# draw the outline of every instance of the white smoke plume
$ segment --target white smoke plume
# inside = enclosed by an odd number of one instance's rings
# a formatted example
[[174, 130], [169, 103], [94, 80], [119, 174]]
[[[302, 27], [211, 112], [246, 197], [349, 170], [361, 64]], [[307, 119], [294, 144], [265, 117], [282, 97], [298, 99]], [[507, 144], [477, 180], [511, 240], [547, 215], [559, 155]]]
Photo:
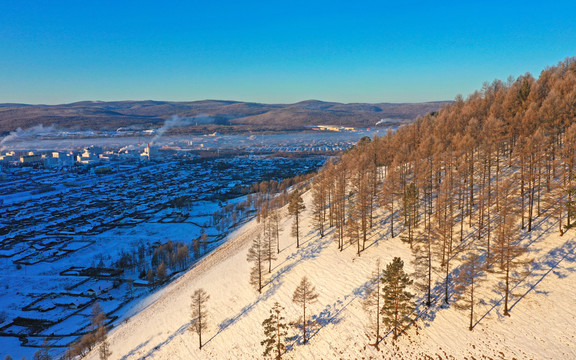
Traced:
[[390, 118], [385, 118], [380, 120], [374, 125], [376, 125], [385, 124], [389, 122], [393, 122], [395, 120]]
[[142, 148], [145, 146], [138, 144], [139, 145], [130, 144], [123, 147], [118, 150], [118, 153], [123, 153], [128, 152], [132, 150], [137, 150]]
[[0, 142], [0, 152], [4, 152], [7, 148], [6, 144], [19, 138], [23, 138], [30, 137], [38, 135], [47, 135], [55, 132], [56, 130], [55, 126], [53, 125], [46, 127], [45, 128], [42, 123], [38, 125], [31, 128], [23, 129], [19, 128], [15, 131], [10, 132], [10, 134], [3, 138]]
[[162, 127], [157, 130], [152, 142], [156, 142], [159, 138], [163, 136], [165, 132], [172, 128], [179, 127], [189, 126], [201, 124], [207, 124], [214, 123], [214, 119], [207, 115], [200, 115], [190, 118], [182, 118], [177, 115], [173, 115], [173, 116], [165, 121]]

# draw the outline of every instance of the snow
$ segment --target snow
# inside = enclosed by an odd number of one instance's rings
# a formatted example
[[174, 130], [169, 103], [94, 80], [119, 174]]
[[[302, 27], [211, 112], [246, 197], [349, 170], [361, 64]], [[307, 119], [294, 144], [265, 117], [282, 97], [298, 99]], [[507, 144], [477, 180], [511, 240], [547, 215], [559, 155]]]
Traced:
[[[83, 334], [81, 317], [89, 317], [91, 304], [97, 300], [111, 304], [105, 308], [110, 318], [120, 317], [133, 306], [152, 291], [157, 284], [136, 283], [134, 287], [129, 286], [129, 281], [138, 279], [140, 269], [129, 268], [122, 273], [99, 276], [85, 271], [100, 266], [114, 268], [124, 252], [132, 252], [141, 244], [145, 249], [145, 265], [149, 268], [154, 246], [171, 241], [185, 244], [192, 250], [192, 240], [200, 236], [203, 230], [208, 235], [209, 243], [202, 253], [209, 252], [223, 243], [225, 234], [254, 214], [249, 207], [234, 212], [234, 216], [220, 216], [217, 230], [214, 225], [214, 212], [226, 215], [222, 208], [243, 202], [248, 196], [226, 188], [230, 181], [240, 181], [247, 186], [253, 182], [298, 174], [310, 168], [320, 166], [326, 157], [315, 156], [299, 159], [256, 161], [246, 157], [188, 162], [170, 161], [138, 167], [134, 166], [109, 175], [97, 176], [80, 172], [67, 174], [30, 169], [23, 175], [16, 168], [0, 186], [0, 201], [3, 205], [0, 229], [0, 262], [4, 270], [0, 277], [0, 359], [9, 354], [14, 358], [31, 357], [36, 349], [29, 346], [41, 343], [46, 336], [52, 345], [61, 347], [52, 351], [58, 356], [65, 346]], [[52, 324], [41, 329], [12, 322], [18, 318], [48, 319]], [[192, 209], [173, 209], [168, 203], [177, 196], [189, 196], [193, 204]], [[63, 192], [45, 192], [32, 194], [45, 183], [64, 184]], [[182, 276], [180, 266], [167, 268], [170, 278]], [[97, 286], [111, 280], [117, 287], [112, 290], [107, 283], [106, 291], [99, 291]], [[66, 300], [69, 296], [78, 297], [79, 309]], [[251, 164], [249, 172], [236, 166], [245, 163]], [[157, 298], [155, 293], [141, 303], [147, 303]], [[63, 303], [59, 306], [49, 305], [52, 301]], [[18, 338], [14, 336], [16, 330], [23, 334]], [[96, 290], [96, 294], [88, 293], [89, 288]]]
[[[474, 331], [468, 331], [468, 312], [442, 305], [443, 285], [438, 281], [434, 290], [435, 301], [431, 307], [420, 306], [421, 318], [394, 342], [387, 335], [378, 349], [367, 344], [374, 341], [368, 330], [368, 317], [361, 304], [366, 284], [379, 257], [383, 266], [397, 256], [402, 258], [409, 273], [413, 272], [412, 255], [408, 245], [390, 237], [387, 226], [377, 226], [370, 236], [366, 251], [358, 257], [352, 245], [339, 252], [330, 234], [321, 239], [312, 228], [308, 209], [302, 224], [304, 230], [300, 249], [296, 249], [295, 240], [290, 234], [291, 218], [284, 216], [281, 238], [281, 252], [274, 263], [270, 281], [259, 295], [248, 283], [250, 267], [246, 260], [246, 253], [258, 229], [255, 221], [248, 223], [231, 235], [228, 241], [171, 284], [140, 302], [126, 316], [119, 319], [109, 337], [113, 359], [260, 359], [264, 348], [259, 344], [263, 339], [262, 321], [269, 315], [269, 310], [276, 301], [285, 307], [285, 316], [288, 321], [297, 321], [300, 316], [300, 308], [291, 302], [293, 292], [303, 276], [307, 275], [319, 294], [318, 302], [308, 308], [317, 325], [312, 329], [309, 345], [301, 344], [301, 333], [293, 327], [289, 332], [286, 359], [358, 359], [381, 358], [414, 359], [427, 355], [443, 359], [488, 359], [563, 359], [576, 358], [576, 306], [572, 298], [576, 290], [576, 241], [571, 231], [561, 237], [556, 232], [557, 225], [544, 217], [524, 240], [531, 242], [529, 257], [534, 259], [528, 275], [516, 281], [510, 304], [510, 318], [502, 314], [502, 295], [493, 284], [499, 281], [494, 275], [478, 289], [485, 303], [477, 306]], [[204, 288], [210, 296], [207, 307], [209, 314], [209, 329], [203, 334], [204, 346], [200, 351], [197, 346], [197, 335], [190, 331], [190, 296], [197, 288]], [[97, 351], [93, 351], [87, 358], [98, 359]], [[306, 195], [307, 208], [311, 208], [310, 197]], [[415, 291], [421, 304], [422, 292]], [[441, 281], [441, 274], [434, 280]]]

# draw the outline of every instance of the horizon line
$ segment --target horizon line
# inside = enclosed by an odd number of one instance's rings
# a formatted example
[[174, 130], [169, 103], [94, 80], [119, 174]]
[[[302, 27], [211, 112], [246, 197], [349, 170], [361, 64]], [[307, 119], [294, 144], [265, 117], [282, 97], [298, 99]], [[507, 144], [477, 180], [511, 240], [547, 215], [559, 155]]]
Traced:
[[224, 99], [212, 99], [190, 100], [165, 100], [143, 99], [137, 100], [126, 99], [122, 100], [83, 100], [64, 103], [35, 103], [13, 102], [0, 102], [0, 106], [15, 105], [38, 106], [57, 106], [72, 105], [82, 103], [100, 103], [143, 102], [174, 103], [186, 103], [213, 102], [224, 102], [272, 105], [293, 105], [308, 102], [330, 103], [347, 105], [358, 104], [396, 104], [400, 105], [405, 104], [415, 104], [438, 103], [447, 103], [455, 101], [453, 100], [442, 100], [420, 101], [394, 102], [381, 101], [379, 102], [350, 102], [332, 101], [313, 99], [309, 99], [292, 102], [270, 102], [248, 101]]

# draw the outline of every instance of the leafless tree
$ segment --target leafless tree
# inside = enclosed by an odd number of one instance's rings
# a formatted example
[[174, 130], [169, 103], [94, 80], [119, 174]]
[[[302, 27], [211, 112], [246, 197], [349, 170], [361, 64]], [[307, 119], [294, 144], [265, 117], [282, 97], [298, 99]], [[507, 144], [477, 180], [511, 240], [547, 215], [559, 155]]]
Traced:
[[293, 302], [302, 307], [303, 313], [302, 321], [303, 335], [303, 343], [306, 344], [307, 342], [306, 328], [308, 323], [306, 316], [306, 310], [309, 305], [316, 302], [319, 295], [316, 291], [315, 288], [305, 275], [293, 294]]
[[199, 348], [201, 350], [203, 345], [202, 340], [202, 333], [205, 332], [208, 327], [207, 321], [208, 313], [206, 309], [209, 296], [204, 289], [200, 288], [200, 289], [195, 290], [191, 298], [191, 317], [192, 325], [191, 330], [198, 334]]
[[288, 209], [289, 213], [294, 219], [292, 230], [292, 235], [296, 237], [297, 243], [297, 248], [301, 247], [299, 241], [300, 237], [300, 222], [301, 214], [306, 208], [303, 200], [297, 188], [291, 195], [289, 204]]
[[255, 287], [260, 294], [264, 284], [264, 263], [266, 260], [267, 256], [271, 253], [267, 247], [267, 242], [262, 239], [260, 235], [258, 235], [253, 239], [252, 246], [249, 248], [247, 256], [247, 261], [253, 262], [253, 266], [250, 273], [250, 284]]

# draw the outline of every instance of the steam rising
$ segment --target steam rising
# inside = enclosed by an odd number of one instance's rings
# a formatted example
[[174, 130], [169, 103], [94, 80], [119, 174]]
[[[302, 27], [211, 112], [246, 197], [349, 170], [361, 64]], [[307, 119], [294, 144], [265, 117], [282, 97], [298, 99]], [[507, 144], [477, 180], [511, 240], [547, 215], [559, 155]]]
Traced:
[[379, 120], [375, 125], [385, 124], [390, 122], [394, 122], [396, 120], [389, 118], [386, 118]]
[[214, 123], [214, 119], [207, 115], [200, 115], [190, 118], [185, 118], [174, 115], [165, 121], [162, 127], [159, 128], [156, 132], [156, 134], [152, 140], [152, 142], [155, 142], [161, 137], [169, 130], [172, 128], [179, 127], [190, 126], [200, 124], [209, 124]]
[[24, 129], [19, 128], [15, 131], [10, 132], [10, 134], [3, 138], [0, 142], [0, 152], [5, 151], [8, 142], [13, 141], [19, 138], [31, 137], [38, 135], [44, 135], [52, 133], [56, 131], [54, 124], [48, 127], [44, 127], [42, 123], [38, 125], [28, 129]]

